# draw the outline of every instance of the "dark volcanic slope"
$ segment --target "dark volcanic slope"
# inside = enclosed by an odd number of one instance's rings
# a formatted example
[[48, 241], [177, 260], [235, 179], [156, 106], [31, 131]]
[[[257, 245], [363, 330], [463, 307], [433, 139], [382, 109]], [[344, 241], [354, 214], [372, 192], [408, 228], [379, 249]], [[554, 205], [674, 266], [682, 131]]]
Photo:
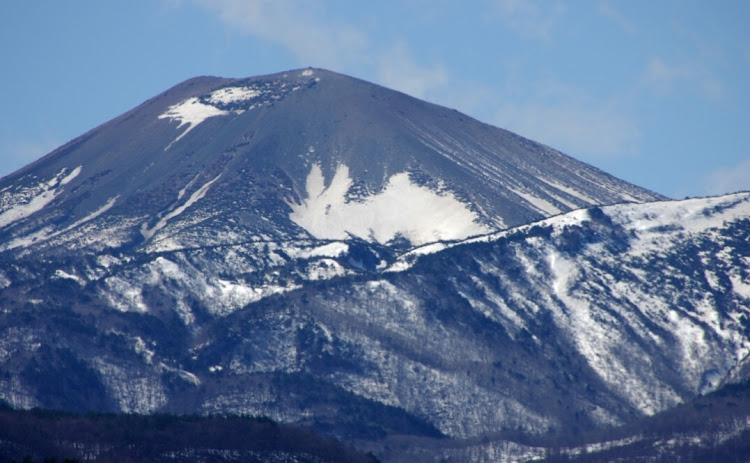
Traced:
[[[322, 70], [311, 69], [246, 79], [198, 78], [184, 82], [127, 113], [66, 144], [44, 158], [0, 180], [0, 250], [21, 250], [31, 245], [41, 249], [64, 243], [69, 247], [151, 245], [152, 249], [179, 248], [257, 240], [261, 235], [275, 239], [300, 238], [342, 239], [352, 235], [385, 243], [402, 237], [417, 245], [441, 239], [458, 239], [520, 224], [588, 205], [660, 199], [657, 195], [624, 182], [547, 147], [444, 108], [360, 80]], [[391, 218], [383, 223], [384, 210]]]

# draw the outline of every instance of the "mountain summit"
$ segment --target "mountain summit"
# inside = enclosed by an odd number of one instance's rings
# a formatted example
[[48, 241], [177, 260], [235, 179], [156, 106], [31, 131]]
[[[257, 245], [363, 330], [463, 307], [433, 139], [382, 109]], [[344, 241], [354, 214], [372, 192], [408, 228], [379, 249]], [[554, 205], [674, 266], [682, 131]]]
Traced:
[[382, 244], [397, 243], [408, 247], [484, 234], [586, 206], [632, 201], [639, 202], [664, 198], [615, 178], [552, 149], [458, 113], [361, 80], [315, 68], [244, 79], [204, 77], [189, 80], [63, 146], [42, 159], [0, 181], [0, 250], [65, 246], [70, 248], [138, 246], [155, 252], [204, 245], [223, 245], [263, 239], [283, 240], [306, 239], [342, 240], [351, 237]]

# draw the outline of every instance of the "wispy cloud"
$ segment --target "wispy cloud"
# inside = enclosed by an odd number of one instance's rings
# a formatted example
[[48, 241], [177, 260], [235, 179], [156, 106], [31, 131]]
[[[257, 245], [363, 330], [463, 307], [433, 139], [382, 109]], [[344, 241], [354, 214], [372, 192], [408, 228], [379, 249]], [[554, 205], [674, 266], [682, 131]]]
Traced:
[[512, 87], [508, 93], [513, 100], [497, 110], [493, 119], [495, 124], [524, 136], [544, 143], [577, 157], [592, 159], [599, 157], [627, 156], [638, 153], [638, 143], [640, 132], [636, 123], [616, 100], [606, 100], [592, 96], [586, 91], [563, 83], [551, 76], [532, 82], [521, 82], [519, 87]]
[[660, 94], [664, 95], [679, 91], [687, 90], [698, 94], [705, 98], [715, 101], [721, 98], [723, 94], [723, 85], [713, 74], [702, 66], [690, 63], [686, 64], [671, 64], [658, 57], [653, 57], [650, 61], [643, 74], [646, 85]]
[[706, 176], [705, 183], [707, 193], [715, 195], [730, 193], [740, 191], [750, 191], [750, 157], [732, 166], [724, 166], [717, 169]]
[[527, 38], [547, 38], [558, 19], [567, 9], [564, 3], [560, 1], [546, 1], [542, 2], [535, 0], [491, 0], [490, 4], [491, 14], [500, 19], [510, 29]]
[[194, 0], [195, 3], [218, 14], [222, 21], [240, 31], [278, 44], [290, 50], [302, 64], [336, 68], [353, 59], [358, 59], [369, 46], [367, 35], [357, 28], [328, 16], [327, 12], [319, 2], [282, 0]]
[[444, 67], [440, 64], [428, 67], [419, 65], [413, 56], [407, 43], [399, 40], [392, 48], [381, 55], [378, 73], [380, 83], [388, 87], [397, 89], [418, 98], [426, 98], [429, 92], [444, 86], [449, 82], [448, 73]]
[[611, 1], [607, 0], [601, 0], [598, 5], [598, 12], [603, 16], [616, 22], [623, 30], [625, 32], [630, 35], [634, 35], [637, 31], [637, 29], [633, 22], [629, 20], [618, 10], [613, 6]]
[[394, 40], [390, 47], [376, 46], [369, 38], [364, 30], [334, 18], [319, 2], [286, 0], [192, 0], [198, 5], [216, 13], [224, 23], [239, 31], [277, 44], [291, 51], [296, 57], [300, 65], [330, 68], [339, 71], [357, 74], [362, 72], [374, 76], [381, 84], [420, 98], [428, 97], [431, 91], [448, 83], [448, 72], [441, 64], [423, 65], [414, 56], [407, 42]]
[[636, 147], [639, 136], [639, 131], [635, 123], [627, 117], [604, 107], [600, 107], [535, 102], [505, 105], [496, 113], [495, 124], [524, 136], [544, 143], [574, 156], [592, 159], [597, 157], [630, 155], [637, 151]]
[[659, 57], [653, 57], [645, 71], [645, 76], [648, 81], [656, 85], [661, 85], [670, 87], [674, 86], [677, 81], [689, 78], [692, 74], [692, 72], [688, 67], [672, 65], [666, 63]]

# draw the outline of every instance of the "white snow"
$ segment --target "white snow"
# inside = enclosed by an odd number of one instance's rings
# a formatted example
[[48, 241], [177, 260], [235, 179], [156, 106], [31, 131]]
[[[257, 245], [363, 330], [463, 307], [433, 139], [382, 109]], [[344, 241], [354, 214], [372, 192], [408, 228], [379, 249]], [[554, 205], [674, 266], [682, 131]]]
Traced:
[[27, 188], [18, 193], [13, 194], [7, 193], [0, 200], [0, 207], [4, 207], [8, 202], [11, 206], [0, 213], [0, 228], [27, 217], [39, 211], [52, 201], [60, 194], [60, 190], [56, 188], [67, 184], [80, 174], [83, 166], [78, 166], [65, 176], [67, 169], [63, 169], [49, 181], [40, 183], [36, 186], [31, 188]]
[[[617, 222], [625, 224], [636, 232], [638, 240], [637, 252], [641, 254], [658, 250], [669, 244], [672, 236], [681, 233], [690, 233], [698, 231], [703, 231], [723, 226], [724, 222], [750, 216], [750, 196], [746, 192], [718, 197], [690, 199], [681, 201], [664, 201], [642, 204], [626, 204], [606, 207], [602, 209]], [[715, 209], [722, 209], [721, 213], [711, 213]]]
[[135, 336], [136, 344], [135, 342], [134, 350], [136, 354], [141, 355], [148, 365], [153, 364], [153, 359], [155, 352], [149, 349], [146, 344], [140, 336]]
[[332, 259], [322, 259], [313, 262], [308, 265], [305, 271], [306, 278], [310, 281], [331, 279], [335, 277], [342, 276], [348, 272], [336, 261]]
[[144, 223], [141, 228], [141, 233], [146, 240], [151, 239], [155, 233], [166, 225], [169, 220], [183, 213], [186, 209], [205, 196], [210, 186], [220, 178], [222, 174], [219, 175], [196, 190], [184, 204], [178, 207], [160, 219], [155, 226], [149, 229], [146, 223]]
[[177, 370], [177, 373], [183, 381], [186, 381], [194, 386], [200, 386], [201, 382], [200, 378], [198, 378], [195, 374], [190, 372], [186, 370]]
[[730, 279], [732, 286], [732, 288], [735, 293], [748, 300], [750, 300], [750, 281], [743, 280], [741, 276], [737, 273], [730, 274]]
[[96, 218], [111, 208], [115, 203], [119, 196], [118, 197], [110, 198], [107, 203], [94, 212], [70, 225], [62, 230], [54, 231], [52, 227], [46, 227], [30, 235], [19, 237], [7, 243], [0, 246], [0, 251], [12, 249], [20, 247], [27, 247], [33, 244], [37, 244], [54, 238], [70, 231]]
[[[628, 359], [618, 355], [618, 351], [625, 343], [621, 325], [621, 320], [599, 309], [590, 297], [575, 290], [574, 286], [582, 277], [582, 272], [586, 272], [586, 267], [579, 262], [570, 260], [549, 248], [548, 263], [554, 277], [552, 284], [554, 293], [567, 309], [553, 311], [558, 323], [574, 340], [580, 353], [586, 358], [589, 364], [609, 386], [637, 408], [650, 415], [664, 408], [665, 404], [673, 405], [679, 403], [680, 399], [679, 395], [665, 384], [659, 384], [652, 371], [634, 371], [625, 363], [634, 361], [642, 354], [635, 349], [629, 354], [632, 358]], [[638, 322], [621, 311], [620, 315], [628, 320], [630, 326], [638, 326]], [[659, 302], [655, 299], [639, 304], [645, 307]], [[696, 333], [687, 333], [688, 326], [682, 326], [689, 338]], [[636, 295], [626, 295], [627, 299], [632, 300]], [[614, 288], [616, 293], [623, 289]]]
[[309, 259], [317, 257], [339, 257], [342, 255], [347, 253], [349, 249], [349, 245], [343, 242], [336, 241], [312, 248], [302, 248], [297, 245], [290, 247], [285, 247], [284, 252], [293, 258], [300, 259]]
[[79, 175], [82, 169], [82, 166], [78, 166], [69, 174], [60, 181], [60, 185], [66, 185]]
[[111, 362], [104, 358], [98, 358], [93, 360], [93, 366], [98, 372], [111, 396], [116, 400], [118, 409], [126, 413], [136, 413], [145, 414], [152, 413], [167, 402], [166, 390], [159, 380], [157, 376], [150, 372], [128, 369]]
[[[185, 136], [194, 128], [209, 118], [219, 116], [224, 116], [232, 114], [240, 114], [264, 104], [261, 100], [248, 106], [243, 104], [244, 108], [228, 110], [221, 108], [233, 104], [247, 102], [262, 96], [270, 96], [271, 99], [276, 100], [282, 99], [287, 92], [298, 90], [299, 86], [286, 90], [286, 84], [282, 83], [280, 88], [268, 85], [227, 87], [218, 89], [202, 97], [192, 97], [168, 107], [164, 113], [158, 116], [158, 119], [167, 119], [179, 122], [178, 129], [186, 125], [186, 129], [166, 147], [165, 151]], [[312, 70], [308, 73], [302, 72], [302, 76], [312, 76]], [[274, 93], [277, 89], [282, 93]]]
[[546, 215], [553, 215], [560, 214], [562, 211], [554, 205], [549, 202], [530, 193], [515, 189], [511, 189], [514, 193], [521, 197], [535, 208], [541, 212]]
[[180, 201], [188, 189], [192, 186], [199, 177], [201, 173], [197, 174], [196, 174], [194, 178], [184, 187], [178, 192], [178, 195], [177, 200]]
[[306, 69], [300, 73], [300, 76], [304, 77], [308, 77], [314, 75], [314, 74], [313, 70], [309, 69]]
[[[544, 182], [556, 189], [562, 191], [583, 201], [587, 203], [592, 205], [597, 204], [597, 201], [589, 197], [583, 193], [553, 180], [546, 178], [540, 178], [538, 179]], [[562, 199], [558, 197], [557, 199], [562, 201]]]
[[143, 299], [141, 289], [136, 282], [135, 284], [124, 278], [117, 276], [105, 278], [104, 282], [107, 289], [108, 290], [101, 292], [108, 301], [110, 306], [122, 312], [131, 312], [148, 313], [148, 308]]
[[478, 222], [478, 216], [450, 193], [438, 194], [427, 188], [416, 185], [410, 181], [408, 173], [399, 173], [391, 177], [382, 192], [364, 198], [360, 201], [347, 201], [347, 193], [352, 185], [347, 165], [339, 165], [330, 184], [326, 186], [320, 166], [313, 165], [306, 181], [307, 198], [300, 204], [289, 204], [293, 211], [289, 218], [318, 239], [346, 239], [351, 235], [370, 241], [385, 243], [401, 235], [408, 239], [414, 246], [436, 241], [461, 239], [489, 232], [489, 228]]
[[187, 125], [187, 128], [165, 148], [165, 151], [182, 138], [198, 125], [210, 117], [221, 116], [231, 113], [228, 111], [222, 110], [214, 106], [203, 104], [197, 97], [193, 97], [174, 105], [170, 106], [166, 112], [158, 116], [159, 119], [168, 119], [172, 121], [176, 120], [180, 122], [177, 128]]
[[81, 286], [85, 286], [85, 281], [81, 278], [75, 275], [68, 273], [61, 269], [57, 269], [54, 275], [55, 278], [64, 279], [69, 279], [74, 281], [80, 285]]
[[97, 256], [96, 261], [97, 265], [104, 268], [104, 269], [109, 270], [113, 266], [121, 264], [121, 260], [111, 255], [104, 254]]
[[213, 91], [208, 99], [212, 104], [229, 104], [243, 101], [247, 101], [257, 97], [263, 94], [258, 90], [251, 87], [228, 87]]

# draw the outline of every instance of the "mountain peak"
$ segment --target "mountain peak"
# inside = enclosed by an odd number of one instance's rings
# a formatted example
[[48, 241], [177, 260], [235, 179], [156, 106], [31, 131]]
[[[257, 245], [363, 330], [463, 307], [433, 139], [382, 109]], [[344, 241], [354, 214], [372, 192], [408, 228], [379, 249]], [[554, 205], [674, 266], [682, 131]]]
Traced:
[[[385, 245], [394, 240], [415, 245], [466, 238], [591, 205], [659, 199], [657, 195], [617, 179], [554, 150], [451, 110], [354, 78], [321, 69], [307, 68], [248, 78], [199, 77], [186, 81], [69, 143], [32, 165], [2, 180], [0, 206], [5, 221], [0, 230], [7, 240], [0, 250], [51, 247], [64, 241], [75, 247], [106, 243], [110, 246], [141, 246], [160, 249], [255, 240], [262, 236], [280, 240], [301, 239], [343, 239], [349, 236]], [[98, 238], [91, 241], [74, 238], [83, 225]], [[58, 179], [73, 172], [77, 175], [64, 185]]]

